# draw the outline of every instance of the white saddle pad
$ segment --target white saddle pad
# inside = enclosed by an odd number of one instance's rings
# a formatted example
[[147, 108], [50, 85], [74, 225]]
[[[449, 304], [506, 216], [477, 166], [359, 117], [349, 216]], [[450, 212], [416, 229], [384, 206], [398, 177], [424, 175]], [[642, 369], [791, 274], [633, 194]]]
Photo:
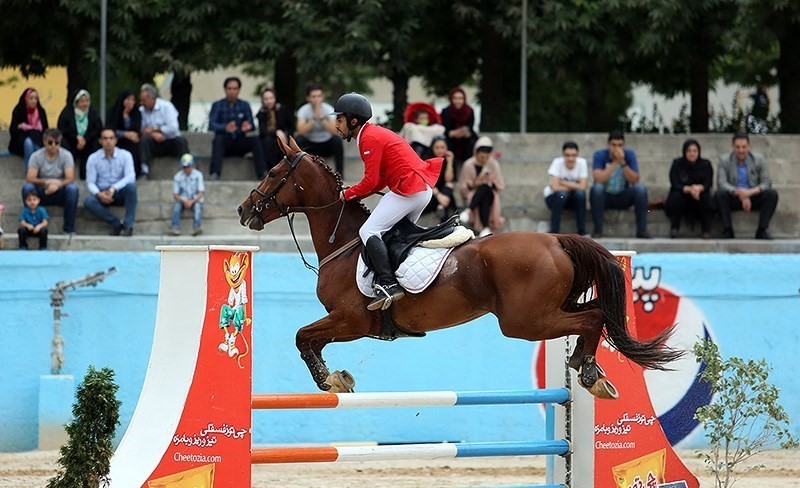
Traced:
[[[440, 271], [453, 248], [433, 248], [413, 247], [404, 261], [395, 273], [399, 283], [406, 291], [414, 294], [421, 293], [431, 284]], [[362, 257], [360, 256], [356, 271], [356, 279], [358, 287], [362, 294], [368, 297], [376, 297], [373, 289], [374, 273], [370, 270], [366, 277], [364, 274], [367, 269]]]

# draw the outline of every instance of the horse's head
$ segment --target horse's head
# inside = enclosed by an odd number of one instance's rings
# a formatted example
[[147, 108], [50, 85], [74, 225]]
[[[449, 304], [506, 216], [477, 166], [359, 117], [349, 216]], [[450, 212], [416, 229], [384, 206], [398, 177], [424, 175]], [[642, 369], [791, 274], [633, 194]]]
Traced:
[[325, 164], [300, 149], [294, 139], [290, 137], [288, 146], [278, 137], [278, 144], [285, 156], [279, 163], [268, 172], [267, 176], [238, 207], [241, 225], [254, 230], [262, 230], [266, 223], [293, 212], [306, 210], [310, 207], [323, 206], [338, 200], [338, 192], [341, 188], [341, 178], [330, 170]]

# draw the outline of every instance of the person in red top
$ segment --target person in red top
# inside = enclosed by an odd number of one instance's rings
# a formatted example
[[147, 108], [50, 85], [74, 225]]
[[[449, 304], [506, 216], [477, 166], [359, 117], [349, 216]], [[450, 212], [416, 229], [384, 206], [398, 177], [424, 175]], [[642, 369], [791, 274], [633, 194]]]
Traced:
[[377, 297], [367, 306], [369, 310], [387, 309], [393, 302], [402, 298], [405, 294], [394, 275], [382, 235], [404, 217], [416, 223], [431, 198], [432, 192], [442, 167], [442, 158], [435, 158], [423, 161], [401, 136], [385, 128], [367, 122], [372, 116], [371, 106], [366, 98], [356, 93], [350, 93], [339, 98], [334, 108], [337, 132], [348, 141], [355, 137], [360, 154], [365, 166], [363, 179], [357, 184], [341, 192], [340, 199], [344, 201], [365, 198], [387, 187], [391, 190], [384, 195], [361, 228], [359, 233], [375, 275], [374, 289]]

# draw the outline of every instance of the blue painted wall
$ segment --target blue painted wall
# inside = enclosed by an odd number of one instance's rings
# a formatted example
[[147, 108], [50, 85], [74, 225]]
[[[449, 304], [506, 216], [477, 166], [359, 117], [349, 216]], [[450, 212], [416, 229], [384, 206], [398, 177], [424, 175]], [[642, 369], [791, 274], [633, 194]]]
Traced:
[[[62, 322], [65, 351], [64, 373], [74, 375], [78, 383], [89, 365], [112, 367], [116, 372], [122, 406], [120, 437], [133, 413], [148, 362], [156, 312], [159, 264], [159, 253], [30, 252], [6, 251], [0, 253], [0, 316], [5, 318], [0, 349], [0, 383], [5, 387], [0, 399], [0, 452], [36, 449], [39, 376], [49, 374], [53, 322], [48, 290], [58, 281], [68, 281], [114, 266], [118, 271], [96, 287], [68, 291]], [[661, 282], [679, 290], [701, 307], [724, 354], [767, 359], [776, 370], [771, 380], [782, 389], [782, 403], [792, 417], [794, 434], [800, 432], [800, 384], [784, 373], [800, 349], [800, 255], [647, 254], [634, 257], [634, 267], [661, 267]], [[387, 343], [371, 340], [327, 346], [324, 354], [330, 369], [348, 369], [356, 378], [358, 391], [453, 389], [457, 390], [530, 388], [534, 344], [502, 337], [493, 317], [485, 317], [471, 324], [431, 334], [426, 339], [408, 339]], [[358, 441], [395, 441], [399, 442], [543, 439], [543, 419], [538, 407], [506, 406], [498, 407], [427, 408], [253, 413], [255, 443]], [[316, 389], [294, 346], [295, 330], [325, 314], [314, 294], [315, 276], [304, 268], [296, 255], [256, 254], [255, 263], [254, 391], [310, 392]]]

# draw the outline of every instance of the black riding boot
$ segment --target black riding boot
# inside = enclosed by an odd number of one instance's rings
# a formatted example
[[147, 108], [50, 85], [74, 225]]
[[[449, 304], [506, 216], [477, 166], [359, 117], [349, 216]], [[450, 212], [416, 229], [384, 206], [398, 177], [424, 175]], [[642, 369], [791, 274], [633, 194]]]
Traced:
[[365, 247], [375, 276], [373, 288], [377, 296], [367, 307], [370, 310], [388, 309], [394, 301], [398, 300], [404, 297], [405, 293], [403, 289], [398, 283], [395, 277], [389, 261], [388, 251], [384, 243], [379, 236], [372, 236], [367, 241]]

